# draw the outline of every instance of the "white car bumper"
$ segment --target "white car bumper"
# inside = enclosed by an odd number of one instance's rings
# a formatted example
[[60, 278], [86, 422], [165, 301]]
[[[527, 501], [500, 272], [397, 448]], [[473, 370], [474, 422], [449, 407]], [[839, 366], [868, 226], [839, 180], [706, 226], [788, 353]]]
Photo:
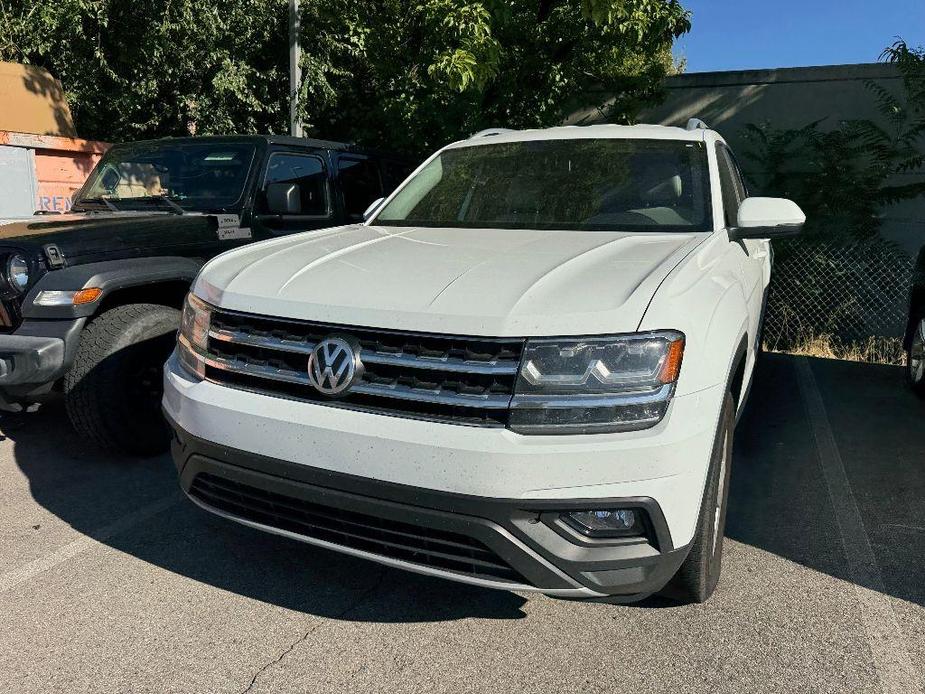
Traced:
[[[173, 356], [165, 367], [164, 411], [178, 433], [174, 453], [184, 489], [189, 493], [198, 473], [236, 485], [255, 485], [273, 494], [303, 494], [314, 504], [326, 491], [347, 496], [331, 502], [335, 508], [357, 510], [366, 518], [386, 514], [395, 520], [450, 525], [464, 534], [478, 526], [479, 541], [495, 550], [530, 580], [514, 587], [568, 595], [645, 594], [661, 587], [685, 555], [695, 528], [723, 396], [721, 386], [674, 399], [663, 422], [651, 430], [630, 433], [570, 436], [522, 436], [505, 429], [473, 427], [370, 413], [264, 395], [190, 378]], [[617, 501], [646, 508], [653, 531], [648, 543], [592, 543], [568, 537], [549, 520], [562, 510], [611, 506]], [[336, 549], [409, 568], [466, 580], [455, 572], [418, 563], [414, 558], [389, 560], [376, 552], [310, 536], [312, 532], [213, 505], [193, 495], [196, 502], [237, 520]], [[468, 582], [488, 585], [494, 582], [473, 575]], [[499, 587], [512, 587], [505, 578]]]

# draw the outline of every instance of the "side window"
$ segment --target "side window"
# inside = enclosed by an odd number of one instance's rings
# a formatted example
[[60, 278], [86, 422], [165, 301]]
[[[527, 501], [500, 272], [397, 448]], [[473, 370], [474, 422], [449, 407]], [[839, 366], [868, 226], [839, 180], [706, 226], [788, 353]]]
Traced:
[[346, 218], [357, 220], [362, 219], [363, 213], [372, 202], [383, 196], [383, 189], [377, 166], [372, 160], [365, 158], [340, 157], [337, 164], [341, 190], [343, 194]]
[[740, 201], [750, 196], [741, 169], [735, 156], [729, 148], [723, 148], [729, 158], [733, 173], [737, 189], [739, 192]]
[[717, 145], [716, 153], [720, 180], [724, 212], [724, 221], [727, 228], [736, 226], [739, 205], [744, 198], [744, 191], [740, 191], [741, 181], [737, 181], [737, 174], [734, 169], [732, 162], [725, 148], [721, 145]]
[[[329, 212], [327, 177], [325, 166], [320, 158], [314, 155], [277, 152], [270, 155], [264, 181], [264, 191], [270, 183], [293, 183], [298, 187], [301, 210], [299, 214], [303, 216], [327, 216]], [[265, 199], [262, 204], [266, 204]]]

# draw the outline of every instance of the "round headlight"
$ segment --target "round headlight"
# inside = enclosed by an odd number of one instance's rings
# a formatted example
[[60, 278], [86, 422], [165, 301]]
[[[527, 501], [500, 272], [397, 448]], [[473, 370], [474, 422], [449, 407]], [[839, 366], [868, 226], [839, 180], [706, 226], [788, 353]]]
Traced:
[[25, 257], [18, 254], [14, 254], [7, 259], [6, 272], [6, 278], [11, 288], [19, 292], [24, 291], [28, 285], [29, 281], [29, 265]]

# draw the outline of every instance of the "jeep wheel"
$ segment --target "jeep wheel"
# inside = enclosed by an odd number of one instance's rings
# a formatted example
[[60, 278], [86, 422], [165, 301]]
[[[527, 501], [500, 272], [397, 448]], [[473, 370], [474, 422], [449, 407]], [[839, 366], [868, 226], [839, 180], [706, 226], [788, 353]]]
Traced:
[[689, 554], [664, 593], [688, 602], [702, 603], [712, 595], [720, 578], [722, 563], [722, 553], [732, 457], [732, 446], [735, 423], [735, 406], [731, 394], [727, 392], [720, 423], [694, 538]]
[[921, 397], [925, 398], [925, 316], [923, 316], [915, 328], [907, 355], [907, 374], [909, 383], [915, 393]]
[[162, 392], [162, 367], [173, 347], [181, 313], [176, 309], [156, 304], [129, 304], [108, 310], [91, 321], [81, 335], [76, 360], [64, 380], [66, 410], [75, 430], [104, 449], [138, 455], [154, 455], [167, 449], [170, 433], [160, 411]]

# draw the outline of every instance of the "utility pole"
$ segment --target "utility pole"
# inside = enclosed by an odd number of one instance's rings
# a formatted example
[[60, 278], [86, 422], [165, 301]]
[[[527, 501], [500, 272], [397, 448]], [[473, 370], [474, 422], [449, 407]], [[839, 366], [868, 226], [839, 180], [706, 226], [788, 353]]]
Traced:
[[300, 59], [301, 55], [300, 44], [300, 23], [299, 0], [289, 0], [289, 60], [290, 82], [290, 134], [297, 137], [303, 137], [303, 129], [298, 113], [298, 97], [301, 81]]

